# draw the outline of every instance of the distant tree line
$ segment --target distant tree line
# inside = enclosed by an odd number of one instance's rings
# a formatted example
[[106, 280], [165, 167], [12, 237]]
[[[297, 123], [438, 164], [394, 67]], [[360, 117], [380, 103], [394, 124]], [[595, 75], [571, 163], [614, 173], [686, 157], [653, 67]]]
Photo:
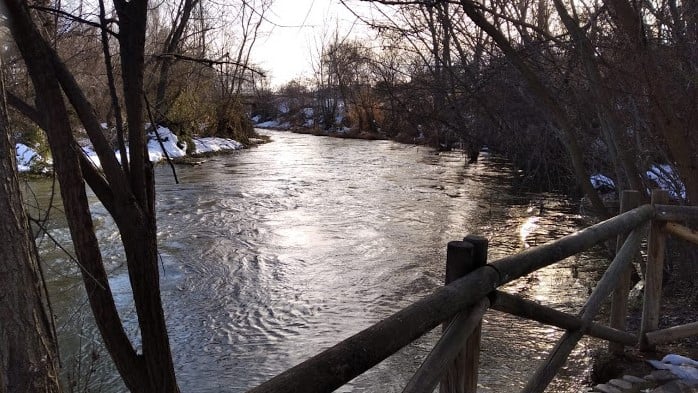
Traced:
[[[617, 187], [645, 191], [656, 185], [646, 170], [659, 164], [678, 198], [694, 205], [698, 199], [698, 102], [696, 76], [698, 69], [698, 6], [694, 1], [656, 0], [633, 2], [626, 0], [607, 0], [602, 2], [529, 0], [454, 1], [374, 0], [373, 18], [363, 20], [375, 30], [375, 39], [359, 41], [333, 34], [325, 35], [315, 58], [314, 77], [300, 86], [297, 81], [283, 88], [284, 94], [294, 91], [297, 98], [305, 97], [305, 105], [315, 108], [315, 126], [332, 127], [337, 117], [337, 103], [343, 104], [344, 123], [365, 131], [377, 132], [402, 141], [425, 139], [429, 144], [446, 148], [459, 143], [474, 158], [483, 145], [512, 159], [533, 182], [551, 189], [584, 192], [599, 213], [603, 204], [589, 180], [589, 174], [604, 173], [615, 180]], [[347, 8], [353, 8], [354, 2], [346, 1]]]

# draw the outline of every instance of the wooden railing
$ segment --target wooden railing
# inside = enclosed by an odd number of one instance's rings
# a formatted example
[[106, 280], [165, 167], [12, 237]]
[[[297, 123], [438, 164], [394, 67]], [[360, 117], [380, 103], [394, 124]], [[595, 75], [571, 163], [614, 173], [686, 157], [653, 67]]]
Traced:
[[[340, 387], [439, 325], [444, 324], [444, 334], [402, 392], [431, 392], [441, 383], [441, 393], [476, 392], [477, 384], [481, 318], [489, 307], [494, 309], [561, 328], [566, 331], [521, 392], [542, 392], [554, 377], [580, 339], [586, 334], [607, 340], [611, 351], [618, 352], [629, 346], [637, 345], [643, 350], [651, 349], [654, 345], [698, 334], [698, 322], [659, 330], [658, 326], [665, 244], [667, 233], [698, 245], [698, 233], [675, 222], [698, 222], [698, 207], [669, 206], [666, 191], [652, 192], [652, 203], [638, 207], [639, 193], [625, 190], [621, 198], [621, 213], [612, 218], [541, 246], [487, 263], [487, 240], [477, 236], [467, 236], [463, 241], [449, 242], [447, 254], [446, 285], [437, 289], [431, 294], [251, 390], [251, 392], [330, 392]], [[618, 242], [616, 255], [578, 315], [568, 314], [513, 295], [497, 291], [498, 287], [613, 238]], [[637, 256], [648, 223], [649, 229], [642, 321], [640, 333], [625, 332], [625, 326], [632, 260]], [[603, 302], [613, 292], [609, 327], [592, 322]]]

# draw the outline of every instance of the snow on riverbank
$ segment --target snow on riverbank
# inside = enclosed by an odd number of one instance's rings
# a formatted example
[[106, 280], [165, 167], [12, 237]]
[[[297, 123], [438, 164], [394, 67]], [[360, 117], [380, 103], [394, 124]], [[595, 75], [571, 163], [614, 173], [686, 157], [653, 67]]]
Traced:
[[200, 154], [208, 152], [214, 152], [230, 150], [235, 150], [242, 149], [243, 145], [235, 140], [222, 138], [212, 137], [203, 137], [201, 138], [195, 138], [193, 139], [195, 146], [196, 153]]
[[[167, 128], [159, 126], [157, 130], [157, 136], [153, 131], [149, 132], [147, 146], [149, 157], [152, 162], [157, 162], [167, 159], [162, 149], [163, 146], [170, 158], [180, 158], [186, 156], [187, 144], [179, 141], [178, 137]], [[232, 139], [213, 137], [193, 137], [195, 154], [203, 154], [213, 152], [229, 151], [242, 149], [244, 146], [240, 143]], [[51, 165], [51, 162], [42, 158], [34, 149], [22, 144], [16, 144], [16, 153], [19, 172], [28, 172], [33, 171], [36, 164], [43, 163], [47, 165]], [[89, 141], [83, 141], [80, 143], [82, 149], [89, 159], [97, 166], [101, 166], [100, 160]], [[120, 162], [120, 155], [118, 150], [114, 153]], [[162, 143], [162, 147], [161, 146], [158, 137]]]
[[35, 150], [31, 147], [21, 143], [16, 143], [16, 158], [18, 170], [19, 172], [40, 171], [40, 167], [45, 167], [41, 164], [51, 165], [50, 160], [45, 159]]
[[283, 123], [277, 120], [271, 120], [269, 121], [262, 122], [256, 123], [255, 121], [254, 126], [255, 127], [265, 129], [272, 129], [287, 130], [291, 129], [291, 124], [288, 122], [283, 122]]
[[[645, 173], [645, 177], [651, 185], [649, 188], [657, 188], [667, 190], [672, 197], [686, 199], [686, 192], [685, 187], [671, 165], [662, 164], [662, 165], [655, 164]], [[590, 180], [594, 188], [602, 192], [616, 191], [616, 186], [614, 180], [602, 174], [598, 173], [591, 176]]]

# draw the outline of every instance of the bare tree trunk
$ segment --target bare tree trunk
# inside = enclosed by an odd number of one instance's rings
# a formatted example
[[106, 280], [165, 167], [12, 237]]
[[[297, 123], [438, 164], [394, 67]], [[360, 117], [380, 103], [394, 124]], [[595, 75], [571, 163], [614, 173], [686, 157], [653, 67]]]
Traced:
[[46, 293], [40, 273], [40, 268], [34, 251], [26, 214], [22, 202], [14, 157], [14, 147], [9, 138], [4, 93], [4, 84], [0, 77], [0, 176], [3, 180], [0, 187], [0, 230], [3, 234], [0, 238], [0, 287], [2, 291], [0, 298], [0, 377], [0, 392], [61, 392], [58, 376], [58, 349], [42, 294]]
[[119, 37], [125, 102], [129, 133], [131, 187], [136, 199], [136, 206], [126, 208], [120, 212], [127, 219], [117, 220], [122, 237], [127, 259], [128, 269], [142, 337], [143, 355], [152, 390], [159, 392], [178, 392], [159, 288], [154, 180], [152, 164], [147, 156], [144, 126], [143, 99], [144, 51], [146, 27], [147, 2], [116, 0], [115, 5], [121, 23]]
[[[94, 114], [76, 82], [57, 57], [48, 47], [34, 26], [25, 3], [20, 0], [4, 0], [9, 19], [10, 30], [25, 61], [37, 95], [37, 112], [43, 116], [38, 123], [45, 127], [54, 160], [54, 167], [60, 183], [65, 212], [93, 314], [105, 344], [127, 387], [133, 392], [178, 392], [159, 291], [153, 178], [151, 165], [146, 154], [142, 95], [143, 87], [143, 59], [147, 5], [144, 1], [115, 2], [120, 21], [119, 38], [121, 49], [124, 96], [128, 118], [130, 171], [128, 176], [110, 151], [99, 151], [106, 179], [91, 167], [74, 140], [63, 96], [63, 92], [71, 100], [94, 145], [104, 144], [104, 134], [92, 132], [96, 121]], [[84, 184], [83, 176], [112, 215], [121, 232], [142, 340], [143, 354], [137, 354], [125, 332], [115, 306], [92, 222]]]
[[163, 48], [165, 56], [162, 58], [156, 88], [156, 97], [155, 101], [156, 117], [156, 121], [161, 121], [167, 112], [169, 104], [166, 100], [167, 85], [169, 81], [170, 71], [174, 61], [170, 54], [178, 53], [178, 49], [192, 12], [199, 0], [182, 0], [182, 2], [174, 23], [165, 41]]
[[81, 174], [79, 159], [59, 85], [53, 71], [49, 56], [41, 38], [33, 27], [28, 11], [24, 3], [18, 0], [5, 1], [6, 9], [11, 16], [10, 30], [26, 63], [36, 91], [41, 92], [37, 97], [37, 109], [44, 116], [48, 140], [54, 158], [54, 169], [58, 178], [64, 207], [75, 249], [92, 309], [105, 344], [128, 388], [136, 392], [147, 379], [143, 362], [136, 354], [123, 328], [112, 296], [96, 238]]

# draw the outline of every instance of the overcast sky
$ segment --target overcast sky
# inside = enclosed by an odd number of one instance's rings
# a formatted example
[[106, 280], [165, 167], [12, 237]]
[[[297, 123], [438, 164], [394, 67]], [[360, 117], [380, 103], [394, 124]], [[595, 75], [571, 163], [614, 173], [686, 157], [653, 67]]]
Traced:
[[311, 55], [318, 39], [323, 33], [333, 32], [338, 24], [340, 34], [364, 34], [365, 28], [358, 25], [355, 16], [349, 11], [337, 0], [275, 0], [273, 7], [265, 14], [270, 23], [266, 23], [264, 29], [265, 33], [258, 41], [253, 49], [252, 61], [268, 71], [272, 87], [278, 86], [296, 78], [310, 76], [312, 68], [311, 63]]

